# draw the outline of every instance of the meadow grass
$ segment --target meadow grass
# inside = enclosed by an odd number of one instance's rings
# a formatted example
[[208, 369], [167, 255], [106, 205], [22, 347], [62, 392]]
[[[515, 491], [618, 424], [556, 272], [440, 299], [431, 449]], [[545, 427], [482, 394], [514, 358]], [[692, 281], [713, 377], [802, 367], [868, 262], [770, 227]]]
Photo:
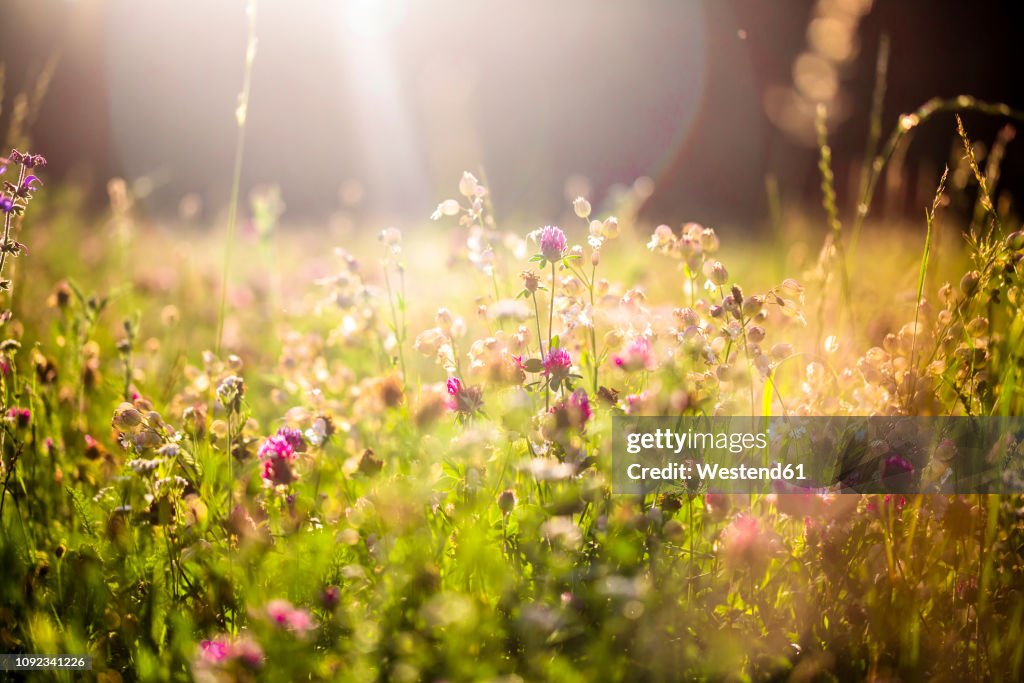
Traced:
[[[1, 336], [0, 652], [91, 654], [98, 680], [443, 680], [906, 679], [1020, 679], [1024, 654], [1021, 496], [788, 494], [729, 496], [700, 489], [655, 496], [613, 496], [609, 484], [611, 420], [614, 415], [1020, 415], [1024, 407], [1019, 220], [992, 200], [992, 186], [961, 123], [964, 162], [943, 177], [922, 221], [908, 225], [866, 221], [877, 178], [898, 139], [949, 103], [938, 102], [901, 121], [866, 177], [847, 249], [822, 118], [821, 157], [826, 214], [777, 209], [776, 235], [759, 241], [695, 224], [644, 226], [631, 213], [597, 216], [587, 200], [574, 201], [561, 228], [498, 224], [490, 206], [490, 189], [467, 172], [429, 224], [404, 232], [366, 227], [346, 236], [267, 223], [254, 237], [145, 224], [116, 201], [109, 220], [86, 222], [74, 189], [48, 186], [30, 208], [24, 178], [38, 167], [11, 158], [22, 177], [8, 189], [6, 244], [23, 240], [1, 273], [11, 280]], [[958, 106], [1007, 114], [1002, 107], [957, 100]], [[73, 680], [75, 674], [39, 673], [38, 680]]]

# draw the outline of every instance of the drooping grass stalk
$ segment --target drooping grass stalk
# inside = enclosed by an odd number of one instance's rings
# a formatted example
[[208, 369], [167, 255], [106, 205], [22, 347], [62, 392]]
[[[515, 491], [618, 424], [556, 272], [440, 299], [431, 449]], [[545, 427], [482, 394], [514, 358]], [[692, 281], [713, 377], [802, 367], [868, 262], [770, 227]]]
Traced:
[[868, 215], [881, 174], [901, 142], [910, 132], [939, 113], [969, 111], [1008, 118], [1024, 123], [1024, 110], [1014, 109], [1005, 104], [982, 101], [967, 95], [961, 95], [950, 99], [934, 98], [929, 100], [912, 113], [900, 115], [898, 122], [883, 147], [870, 164], [868, 181], [859, 200], [851, 233], [850, 251], [851, 257], [856, 251], [857, 241], [864, 221]]
[[[994, 189], [998, 183], [1000, 177], [1002, 161], [1005, 155], [1007, 145], [1015, 136], [1015, 130], [1008, 125], [1002, 128], [998, 134], [988, 156], [984, 175], [987, 185], [990, 190]], [[975, 205], [972, 222], [977, 223], [981, 221], [985, 210], [980, 196]]]
[[981, 172], [975, 156], [973, 147], [966, 133], [961, 117], [956, 114], [957, 132], [961, 140], [968, 163], [979, 187], [978, 201], [985, 212], [991, 215], [997, 234], [1002, 232], [1000, 220], [996, 212], [990, 193], [991, 188], [986, 178]]
[[215, 354], [219, 357], [221, 350], [232, 249], [236, 227], [242, 168], [244, 156], [245, 136], [248, 106], [250, 99], [252, 76], [257, 44], [255, 25], [257, 0], [250, 0], [247, 7], [248, 33], [243, 82], [236, 109], [236, 146], [224, 252], [220, 298], [215, 345]]

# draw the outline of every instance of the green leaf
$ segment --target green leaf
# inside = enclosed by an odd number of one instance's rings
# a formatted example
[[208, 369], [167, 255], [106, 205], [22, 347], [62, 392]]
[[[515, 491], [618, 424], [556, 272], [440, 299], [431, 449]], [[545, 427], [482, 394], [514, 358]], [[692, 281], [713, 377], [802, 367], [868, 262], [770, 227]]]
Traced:
[[523, 367], [527, 372], [534, 373], [540, 373], [543, 369], [543, 363], [540, 359], [536, 358], [530, 358], [523, 363]]

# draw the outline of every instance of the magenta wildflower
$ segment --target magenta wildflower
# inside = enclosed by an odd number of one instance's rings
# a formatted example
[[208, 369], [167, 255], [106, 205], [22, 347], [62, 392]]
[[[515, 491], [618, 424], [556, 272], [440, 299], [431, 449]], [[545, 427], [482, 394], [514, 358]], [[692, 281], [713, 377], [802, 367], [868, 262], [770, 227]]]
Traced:
[[204, 640], [199, 643], [199, 652], [195, 665], [198, 669], [205, 670], [228, 667], [235, 661], [252, 670], [258, 669], [262, 666], [264, 659], [264, 653], [259, 644], [247, 637], [243, 637], [236, 639], [229, 639], [226, 635], [217, 638]]
[[258, 453], [259, 457], [264, 460], [282, 460], [288, 462], [292, 462], [296, 459], [295, 448], [291, 441], [286, 437], [279, 433], [267, 438], [260, 447]]
[[297, 429], [283, 427], [278, 429], [276, 436], [286, 441], [292, 448], [295, 453], [301, 453], [305, 452], [307, 445], [306, 440], [301, 431]]
[[543, 368], [544, 374], [553, 379], [559, 381], [563, 380], [569, 376], [572, 365], [572, 360], [569, 352], [561, 348], [556, 348], [550, 350], [543, 359]]
[[296, 451], [293, 444], [294, 436], [288, 433], [282, 435], [281, 430], [276, 434], [266, 439], [259, 449], [258, 454], [262, 462], [261, 476], [268, 485], [287, 485], [296, 479], [290, 465], [297, 459]]
[[579, 415], [581, 425], [589, 421], [592, 416], [592, 409], [590, 405], [589, 399], [585, 391], [581, 388], [573, 392], [569, 398], [569, 404]]
[[560, 401], [548, 410], [554, 419], [552, 426], [557, 433], [567, 428], [574, 428], [582, 432], [592, 416], [592, 410], [585, 390], [581, 388], [573, 392], [566, 398]]
[[257, 642], [244, 638], [234, 644], [233, 651], [233, 655], [243, 664], [251, 669], [257, 669], [262, 666], [264, 658], [264, 652]]
[[894, 453], [892, 453], [885, 458], [882, 464], [881, 473], [881, 477], [883, 484], [887, 490], [894, 492], [905, 491], [911, 486], [914, 469], [913, 464], [904, 458]]
[[457, 413], [460, 420], [464, 420], [473, 416], [480, 411], [483, 405], [482, 390], [479, 386], [465, 386], [458, 377], [450, 377], [447, 382], [447, 390], [451, 398], [447, 404], [449, 409]]
[[757, 518], [749, 514], [742, 513], [733, 518], [732, 522], [720, 533], [718, 548], [723, 559], [728, 564], [736, 568], [762, 568], [766, 564], [775, 548], [775, 538], [771, 531], [763, 527]]
[[564, 256], [567, 250], [567, 241], [564, 232], [556, 226], [546, 226], [541, 230], [538, 242], [539, 244], [541, 255], [546, 261], [553, 263], [560, 261]]
[[283, 628], [301, 634], [315, 629], [317, 625], [310, 613], [303, 609], [294, 607], [289, 601], [282, 599], [276, 599], [269, 602], [266, 607], [267, 614], [271, 621]]
[[337, 586], [331, 585], [324, 588], [320, 597], [322, 606], [329, 611], [333, 611], [337, 606], [340, 601], [341, 593], [340, 588]]
[[290, 613], [293, 608], [289, 601], [281, 599], [270, 600], [266, 607], [267, 614], [271, 621], [280, 626], [286, 626]]
[[28, 408], [12, 407], [7, 410], [7, 417], [20, 428], [26, 428], [30, 424], [31, 412]]
[[200, 644], [200, 653], [203, 660], [210, 663], [220, 663], [227, 659], [229, 655], [229, 643], [223, 639], [203, 640]]
[[622, 354], [614, 356], [614, 361], [615, 365], [627, 371], [650, 370], [656, 369], [650, 341], [645, 337], [638, 337], [632, 341]]

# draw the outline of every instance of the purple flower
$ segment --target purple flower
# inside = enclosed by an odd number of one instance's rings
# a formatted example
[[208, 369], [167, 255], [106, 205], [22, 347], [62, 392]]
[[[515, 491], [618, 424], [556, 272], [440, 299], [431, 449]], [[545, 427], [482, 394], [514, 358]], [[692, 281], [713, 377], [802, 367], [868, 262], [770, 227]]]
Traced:
[[277, 434], [266, 439], [260, 447], [258, 453], [262, 463], [261, 476], [268, 485], [287, 485], [296, 479], [290, 465], [297, 459], [296, 451], [289, 434], [282, 435], [280, 430]]
[[266, 607], [267, 614], [271, 621], [281, 626], [286, 626], [288, 622], [288, 618], [292, 609], [291, 603], [282, 599], [276, 599], [269, 602]]
[[590, 405], [589, 399], [584, 389], [580, 388], [575, 391], [570, 395], [569, 402], [569, 406], [578, 413], [581, 425], [589, 421], [592, 416], [592, 409]]
[[291, 603], [283, 599], [276, 599], [269, 602], [266, 607], [267, 614], [271, 621], [281, 627], [299, 634], [303, 634], [316, 628], [317, 624], [309, 612], [303, 609], [293, 607]]
[[321, 603], [324, 608], [329, 611], [333, 611], [340, 601], [341, 593], [340, 588], [337, 586], [331, 585], [324, 588], [321, 594]]
[[9, 213], [13, 210], [14, 206], [13, 202], [10, 198], [4, 197], [0, 197], [0, 209], [5, 213]]
[[31, 413], [30, 409], [17, 407], [10, 407], [7, 412], [7, 417], [12, 421], [20, 428], [25, 428], [29, 425], [31, 417]]
[[268, 459], [263, 462], [261, 476], [269, 486], [287, 485], [293, 482], [295, 477], [288, 461], [281, 459]]
[[263, 665], [264, 655], [262, 648], [254, 641], [245, 637], [230, 640], [226, 635], [217, 638], [204, 640], [199, 643], [199, 655], [195, 664], [198, 669], [206, 671], [229, 666], [235, 661], [252, 670], [258, 669]]
[[264, 658], [264, 653], [261, 647], [254, 641], [247, 639], [241, 639], [234, 645], [234, 655], [238, 660], [251, 669], [258, 669], [262, 666]]
[[615, 365], [627, 371], [648, 370], [653, 370], [656, 366], [649, 339], [645, 337], [638, 337], [627, 347], [623, 354], [614, 356], [614, 361]]
[[566, 398], [553, 406], [548, 412], [554, 417], [553, 427], [556, 431], [571, 427], [582, 431], [592, 416], [592, 409], [586, 392], [581, 388], [573, 392]]
[[21, 190], [19, 190], [23, 193], [28, 193], [34, 190], [33, 185], [34, 183], [42, 184], [42, 182], [37, 176], [33, 175], [29, 175], [23, 180]]
[[452, 377], [447, 380], [447, 391], [452, 398], [448, 401], [448, 407], [459, 414], [459, 419], [465, 419], [474, 415], [481, 410], [483, 404], [482, 391], [479, 386], [464, 386], [459, 378]]
[[539, 239], [539, 243], [541, 254], [545, 260], [554, 263], [560, 261], [566, 253], [567, 247], [566, 237], [563, 231], [559, 228], [555, 226], [546, 226], [541, 231]]
[[569, 376], [572, 364], [572, 360], [569, 352], [561, 348], [556, 348], [550, 350], [543, 360], [543, 373], [553, 379], [562, 380]]
[[886, 489], [893, 492], [907, 491], [912, 483], [912, 475], [914, 471], [914, 467], [912, 463], [895, 453], [890, 453], [882, 463], [881, 478]]
[[286, 462], [293, 462], [296, 458], [295, 449], [289, 439], [279, 434], [277, 434], [266, 439], [259, 449], [258, 454], [261, 459], [266, 461], [273, 460], [282, 460]]
[[214, 639], [212, 640], [203, 640], [200, 644], [200, 652], [203, 660], [210, 663], [219, 663], [224, 661], [229, 655], [229, 643], [223, 639]]
[[45, 167], [47, 160], [40, 154], [22, 153], [14, 148], [9, 156], [9, 162], [18, 163], [22, 165], [26, 168]]
[[278, 429], [276, 436], [286, 441], [292, 448], [295, 453], [300, 453], [305, 452], [307, 446], [306, 441], [300, 430], [284, 427]]

